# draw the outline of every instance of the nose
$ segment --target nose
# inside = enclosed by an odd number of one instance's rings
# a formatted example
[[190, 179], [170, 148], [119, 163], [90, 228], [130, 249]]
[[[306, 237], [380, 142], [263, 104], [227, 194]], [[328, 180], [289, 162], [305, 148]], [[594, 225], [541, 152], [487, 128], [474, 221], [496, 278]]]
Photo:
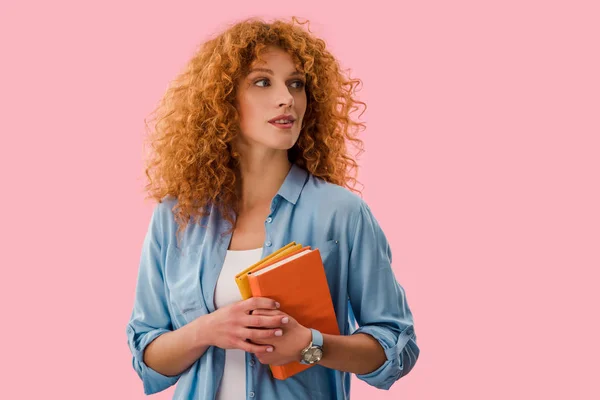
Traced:
[[277, 97], [277, 101], [278, 107], [284, 106], [285, 107], [292, 107], [294, 104], [294, 98], [293, 96], [285, 85], [284, 84], [285, 89], [280, 90], [278, 93]]

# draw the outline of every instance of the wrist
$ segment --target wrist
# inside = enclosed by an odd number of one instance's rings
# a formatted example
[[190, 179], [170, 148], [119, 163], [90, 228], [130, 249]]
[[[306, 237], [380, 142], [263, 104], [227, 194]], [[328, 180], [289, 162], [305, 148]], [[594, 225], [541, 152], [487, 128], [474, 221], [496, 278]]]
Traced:
[[308, 344], [301, 351], [301, 357], [300, 364], [315, 364], [320, 362], [323, 356], [323, 336], [321, 332], [315, 329], [309, 329], [310, 335], [310, 340]]
[[302, 346], [300, 348], [297, 353], [298, 355], [298, 361], [301, 361], [303, 357], [302, 356], [302, 351], [310, 345], [312, 341], [312, 332], [310, 328], [308, 328], [304, 327], [301, 337], [303, 339], [299, 340], [299, 342]]
[[191, 330], [192, 338], [191, 342], [194, 344], [194, 348], [199, 349], [210, 346], [214, 345], [214, 339], [212, 335], [212, 330], [210, 329], [212, 318], [212, 314], [207, 314], [196, 319], [187, 325]]

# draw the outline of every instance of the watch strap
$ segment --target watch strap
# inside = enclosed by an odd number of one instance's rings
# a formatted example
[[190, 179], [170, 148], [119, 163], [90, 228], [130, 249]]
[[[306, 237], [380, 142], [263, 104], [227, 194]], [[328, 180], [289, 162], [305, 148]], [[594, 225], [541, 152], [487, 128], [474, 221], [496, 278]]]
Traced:
[[323, 345], [323, 337], [320, 331], [311, 328], [312, 338], [312, 345], [315, 346], [322, 347]]

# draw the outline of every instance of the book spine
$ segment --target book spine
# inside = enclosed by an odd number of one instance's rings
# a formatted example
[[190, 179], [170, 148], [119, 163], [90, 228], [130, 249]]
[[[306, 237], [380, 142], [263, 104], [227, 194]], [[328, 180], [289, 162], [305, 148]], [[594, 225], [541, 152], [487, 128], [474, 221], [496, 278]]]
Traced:
[[259, 282], [259, 279], [251, 274], [249, 274], [248, 279], [248, 281], [251, 293], [251, 297], [262, 297], [262, 294]]
[[238, 287], [240, 293], [243, 300], [246, 300], [252, 297], [251, 289], [250, 289], [247, 276], [245, 280], [241, 277], [235, 279], [235, 281]]

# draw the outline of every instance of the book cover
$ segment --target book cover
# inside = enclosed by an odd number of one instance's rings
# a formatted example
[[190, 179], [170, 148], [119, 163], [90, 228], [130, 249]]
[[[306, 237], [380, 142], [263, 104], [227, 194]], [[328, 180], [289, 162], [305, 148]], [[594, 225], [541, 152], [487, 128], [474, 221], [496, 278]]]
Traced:
[[282, 258], [291, 253], [302, 248], [302, 245], [292, 242], [283, 247], [242, 271], [235, 276], [235, 281], [239, 289], [242, 299], [245, 300], [252, 296], [248, 282], [248, 272], [252, 271], [272, 262]]
[[[279, 302], [281, 310], [296, 319], [303, 326], [316, 329], [325, 334], [340, 334], [328, 284], [319, 249], [305, 249], [265, 266], [258, 270], [247, 273], [252, 296], [270, 298]], [[285, 379], [313, 366], [301, 364], [300, 362], [294, 362], [279, 366], [270, 366], [273, 376], [278, 379]]]

